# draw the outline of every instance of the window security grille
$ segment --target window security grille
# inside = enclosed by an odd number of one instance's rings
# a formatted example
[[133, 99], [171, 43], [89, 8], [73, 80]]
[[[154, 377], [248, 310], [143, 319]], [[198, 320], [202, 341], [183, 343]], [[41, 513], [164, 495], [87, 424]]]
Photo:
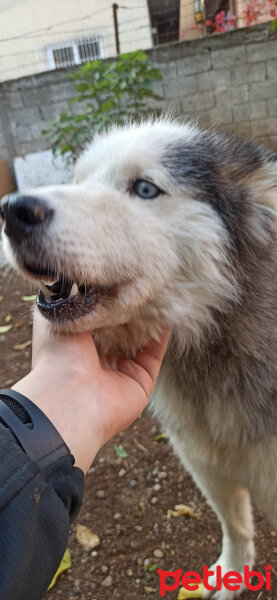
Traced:
[[47, 52], [48, 68], [53, 70], [56, 69], [76, 65], [101, 58], [104, 58], [103, 37], [98, 35], [90, 38], [86, 38], [79, 40], [75, 40], [71, 42], [65, 42], [49, 46], [46, 50]]
[[53, 49], [53, 57], [55, 65], [55, 68], [59, 68], [61, 67], [73, 65], [75, 64], [74, 57], [73, 47], [71, 46], [61, 48]]
[[102, 55], [100, 43], [99, 39], [95, 38], [97, 39], [93, 39], [83, 40], [78, 43], [78, 49], [79, 57], [81, 62], [86, 62], [92, 60], [96, 58], [102, 58]]

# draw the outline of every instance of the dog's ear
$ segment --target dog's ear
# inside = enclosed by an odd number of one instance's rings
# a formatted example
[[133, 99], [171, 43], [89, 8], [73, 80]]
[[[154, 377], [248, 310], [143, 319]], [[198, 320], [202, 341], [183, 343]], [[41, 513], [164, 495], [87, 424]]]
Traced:
[[277, 212], [277, 154], [274, 154], [271, 158], [271, 160], [266, 162], [251, 174], [251, 178], [248, 182], [252, 192], [252, 196], [255, 203], [272, 209]]

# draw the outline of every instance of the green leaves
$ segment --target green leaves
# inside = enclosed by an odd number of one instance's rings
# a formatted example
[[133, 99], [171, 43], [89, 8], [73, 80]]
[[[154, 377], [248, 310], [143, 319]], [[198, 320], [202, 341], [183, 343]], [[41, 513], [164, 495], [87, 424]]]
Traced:
[[[68, 112], [64, 112], [51, 123], [48, 129], [43, 131], [43, 135], [49, 138], [54, 156], [62, 155], [68, 164], [74, 162], [87, 144], [99, 130], [106, 128], [110, 122], [121, 124], [127, 121], [131, 116], [133, 121], [148, 113], [147, 98], [158, 102], [163, 99], [153, 91], [153, 86], [156, 81], [160, 81], [162, 77], [159, 71], [142, 50], [137, 51], [121, 55], [119, 59], [111, 62], [98, 60], [84, 64], [68, 77], [76, 81], [74, 87], [77, 93], [68, 103]], [[160, 112], [157, 108], [156, 112]]]
[[137, 50], [129, 53], [121, 54], [121, 59], [125, 61], [125, 60], [130, 61], [147, 61], [147, 57], [146, 53], [141, 50]]
[[101, 112], [109, 112], [116, 108], [116, 102], [112, 99], [110, 99], [108, 100], [102, 104], [100, 108]]

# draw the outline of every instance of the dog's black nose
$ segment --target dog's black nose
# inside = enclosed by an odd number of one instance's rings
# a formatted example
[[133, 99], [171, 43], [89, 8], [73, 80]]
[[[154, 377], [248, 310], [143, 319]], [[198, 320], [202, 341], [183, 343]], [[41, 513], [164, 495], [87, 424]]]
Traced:
[[11, 194], [4, 197], [1, 204], [1, 216], [5, 221], [5, 226], [4, 230], [7, 236], [17, 243], [19, 243], [31, 234], [38, 230], [38, 226], [44, 225], [51, 218], [53, 211], [47, 207], [44, 201], [38, 198], [30, 196], [22, 196], [15, 194]]

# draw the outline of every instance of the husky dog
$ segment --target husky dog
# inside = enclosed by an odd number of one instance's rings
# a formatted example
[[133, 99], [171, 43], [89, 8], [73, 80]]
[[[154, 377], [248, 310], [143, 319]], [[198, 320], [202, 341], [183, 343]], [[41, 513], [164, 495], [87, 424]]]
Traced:
[[[177, 454], [218, 515], [223, 529], [223, 550], [218, 562], [224, 573], [233, 570], [243, 573], [244, 565], [254, 566], [253, 526], [250, 495], [277, 527], [277, 245], [277, 155], [257, 146], [254, 141], [244, 141], [221, 132], [203, 131], [190, 124], [181, 125], [165, 119], [112, 129], [94, 139], [77, 163], [73, 184], [35, 189], [9, 196], [3, 201], [2, 210], [5, 221], [3, 235], [6, 256], [22, 275], [43, 281], [37, 300], [38, 307], [54, 329], [64, 331], [92, 331], [96, 344], [105, 353], [116, 352], [132, 357], [151, 338], [157, 339], [165, 324], [172, 324], [172, 335], [152, 400], [153, 411], [169, 434]], [[214, 591], [213, 599], [231, 600], [241, 594], [243, 586], [237, 591]]]

